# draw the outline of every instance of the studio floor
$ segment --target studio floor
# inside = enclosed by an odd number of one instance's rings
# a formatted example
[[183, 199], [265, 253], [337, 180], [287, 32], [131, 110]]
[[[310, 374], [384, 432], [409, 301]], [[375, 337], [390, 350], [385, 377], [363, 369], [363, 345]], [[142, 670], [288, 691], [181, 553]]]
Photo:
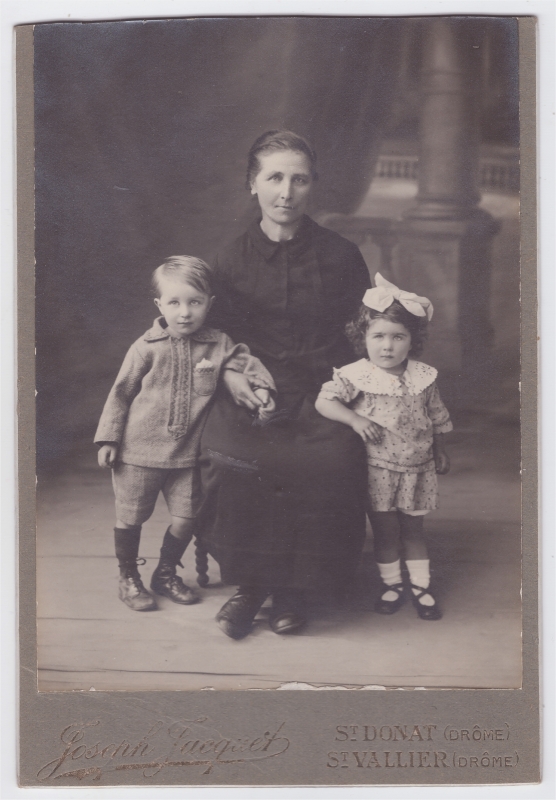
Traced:
[[[435, 622], [421, 621], [410, 603], [390, 618], [372, 612], [380, 581], [372, 557], [372, 536], [370, 531], [354, 587], [342, 607], [314, 610], [304, 633], [279, 637], [270, 631], [263, 607], [250, 636], [238, 642], [225, 637], [214, 621], [215, 613], [235, 589], [220, 585], [217, 564], [210, 563], [211, 585], [201, 592], [203, 602], [186, 608], [159, 597], [159, 610], [142, 614], [131, 611], [117, 599], [117, 563], [113, 553], [113, 499], [109, 472], [97, 468], [94, 447], [76, 454], [65, 470], [38, 480], [38, 602], [39, 690], [44, 691], [253, 689], [424, 687], [515, 688], [521, 685], [520, 528], [519, 442], [517, 425], [484, 416], [459, 417], [448, 445], [453, 471], [440, 480], [441, 508], [426, 518], [434, 576], [445, 617]], [[147, 587], [168, 520], [163, 500], [143, 530], [141, 553], [148, 561], [140, 572]], [[189, 547], [181, 573], [186, 583], [195, 583], [194, 556]]]

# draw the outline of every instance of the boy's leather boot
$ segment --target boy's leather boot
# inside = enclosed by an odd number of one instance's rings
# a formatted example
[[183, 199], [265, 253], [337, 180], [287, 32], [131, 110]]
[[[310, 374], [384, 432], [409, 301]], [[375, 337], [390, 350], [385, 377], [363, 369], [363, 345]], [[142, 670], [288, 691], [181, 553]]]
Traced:
[[168, 597], [174, 602], [187, 605], [196, 603], [201, 599], [195, 590], [186, 585], [176, 573], [176, 565], [183, 567], [180, 560], [191, 539], [182, 540], [172, 536], [169, 527], [165, 534], [160, 554], [159, 563], [152, 576], [151, 583], [151, 588], [156, 594]]
[[120, 599], [131, 609], [137, 611], [149, 611], [157, 608], [155, 600], [147, 591], [142, 582], [137, 568], [137, 564], [146, 564], [145, 559], [138, 559], [139, 546], [141, 527], [137, 526], [129, 529], [114, 528], [115, 540], [115, 549], [119, 564], [120, 572], [118, 593]]

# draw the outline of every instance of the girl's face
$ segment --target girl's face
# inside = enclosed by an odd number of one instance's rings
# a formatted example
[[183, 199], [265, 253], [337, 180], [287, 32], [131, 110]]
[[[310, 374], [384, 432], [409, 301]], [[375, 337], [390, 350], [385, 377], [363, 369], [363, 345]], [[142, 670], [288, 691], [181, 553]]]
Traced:
[[383, 318], [377, 318], [370, 323], [366, 333], [366, 346], [369, 358], [372, 363], [386, 370], [396, 370], [406, 359], [411, 348], [411, 335], [407, 328], [400, 323], [395, 323]]
[[259, 161], [261, 168], [251, 185], [251, 193], [257, 196], [264, 220], [273, 224], [290, 226], [300, 220], [306, 210], [313, 182], [309, 160], [305, 154], [289, 150], [273, 152], [259, 156]]

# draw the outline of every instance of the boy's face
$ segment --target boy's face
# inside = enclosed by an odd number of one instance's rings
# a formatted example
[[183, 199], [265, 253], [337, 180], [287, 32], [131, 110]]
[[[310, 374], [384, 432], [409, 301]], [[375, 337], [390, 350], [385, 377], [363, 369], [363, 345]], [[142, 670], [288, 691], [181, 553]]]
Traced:
[[160, 298], [155, 298], [154, 302], [165, 319], [170, 333], [179, 338], [186, 338], [200, 328], [203, 324], [214, 299], [207, 294], [186, 283], [163, 279], [159, 281]]

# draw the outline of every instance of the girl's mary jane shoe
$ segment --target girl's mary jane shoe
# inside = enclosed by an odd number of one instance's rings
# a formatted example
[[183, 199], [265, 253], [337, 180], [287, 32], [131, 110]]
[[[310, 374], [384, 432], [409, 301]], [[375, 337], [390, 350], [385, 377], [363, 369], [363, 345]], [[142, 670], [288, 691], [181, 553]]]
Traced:
[[[410, 584], [412, 591], [412, 600], [415, 607], [420, 618], [424, 620], [434, 621], [442, 618], [442, 613], [430, 588], [431, 587], [424, 589], [421, 587]], [[432, 597], [435, 602], [433, 605], [425, 605], [420, 602], [420, 598], [427, 594]], [[413, 590], [418, 590], [418, 594], [414, 594]]]
[[[379, 597], [375, 604], [374, 608], [375, 612], [380, 614], [389, 615], [396, 613], [406, 601], [403, 584], [400, 583], [389, 585], [383, 583]], [[386, 600], [382, 598], [388, 591], [392, 591], [398, 595], [396, 599], [392, 600]]]

